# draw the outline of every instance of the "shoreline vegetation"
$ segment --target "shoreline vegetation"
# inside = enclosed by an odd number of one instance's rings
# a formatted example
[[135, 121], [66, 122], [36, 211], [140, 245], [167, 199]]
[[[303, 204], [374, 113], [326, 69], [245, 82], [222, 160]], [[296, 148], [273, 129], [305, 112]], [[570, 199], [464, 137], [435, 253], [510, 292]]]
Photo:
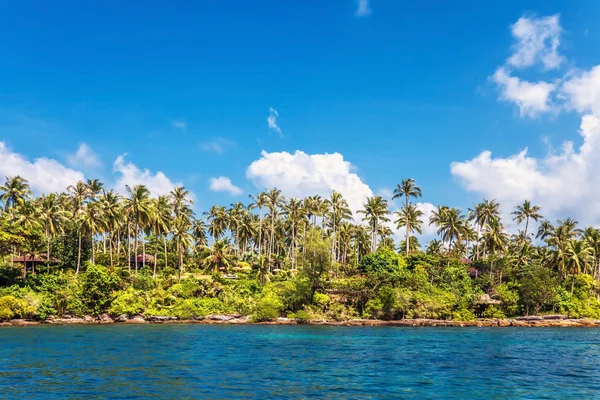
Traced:
[[[352, 326], [572, 326], [600, 327], [600, 231], [592, 227], [582, 228], [570, 218], [553, 223], [542, 216], [542, 208], [527, 201], [504, 209], [496, 200], [484, 200], [465, 211], [440, 205], [426, 216], [422, 204], [416, 202], [423, 192], [413, 179], [401, 180], [389, 201], [379, 196], [367, 197], [360, 209], [352, 211], [341, 193], [334, 191], [326, 197], [285, 198], [276, 187], [250, 196], [249, 204], [214, 205], [201, 215], [194, 212], [190, 193], [183, 187], [174, 187], [171, 193], [155, 196], [143, 185], [126, 186], [123, 195], [108, 189], [97, 178], [79, 182], [59, 193], [34, 195], [24, 177], [7, 177], [0, 194], [0, 326], [19, 326], [43, 324], [164, 323], [243, 324], [299, 324]], [[417, 237], [426, 225], [436, 228], [438, 236], [423, 247]], [[505, 222], [519, 230], [509, 234]]]

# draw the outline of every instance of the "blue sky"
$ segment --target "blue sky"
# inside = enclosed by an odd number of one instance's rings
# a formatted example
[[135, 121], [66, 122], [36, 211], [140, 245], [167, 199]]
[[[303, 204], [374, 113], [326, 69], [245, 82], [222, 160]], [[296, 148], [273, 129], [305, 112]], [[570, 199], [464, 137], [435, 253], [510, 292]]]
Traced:
[[[485, 196], [516, 203], [527, 196], [546, 207], [550, 215], [558, 218], [572, 211], [585, 223], [600, 223], [600, 206], [595, 206], [593, 193], [595, 156], [588, 156], [582, 169], [580, 124], [585, 116], [600, 115], [600, 79], [591, 72], [600, 59], [599, 1], [423, 1], [363, 0], [362, 13], [356, 0], [286, 2], [278, 1], [117, 2], [37, 1], [3, 2], [0, 24], [3, 28], [0, 97], [0, 175], [24, 173], [38, 191], [50, 190], [80, 176], [101, 178], [110, 186], [147, 182], [158, 191], [175, 183], [184, 183], [195, 195], [198, 212], [213, 204], [247, 200], [247, 193], [275, 183], [291, 196], [338, 189], [358, 203], [368, 193], [387, 193], [403, 178], [414, 177], [424, 190], [423, 203], [454, 205], [465, 209]], [[530, 30], [525, 40], [514, 32], [520, 18]], [[567, 184], [576, 185], [570, 199], [555, 200]], [[509, 58], [521, 49], [533, 58], [519, 63]], [[211, 178], [227, 177], [235, 188], [222, 179], [210, 191]], [[563, 141], [572, 141], [573, 153], [563, 151]], [[492, 151], [489, 161], [476, 159], [485, 151]], [[574, 181], [563, 175], [564, 169], [579, 178]], [[266, 119], [271, 115], [281, 134]], [[519, 160], [517, 155], [527, 147], [528, 153]]]

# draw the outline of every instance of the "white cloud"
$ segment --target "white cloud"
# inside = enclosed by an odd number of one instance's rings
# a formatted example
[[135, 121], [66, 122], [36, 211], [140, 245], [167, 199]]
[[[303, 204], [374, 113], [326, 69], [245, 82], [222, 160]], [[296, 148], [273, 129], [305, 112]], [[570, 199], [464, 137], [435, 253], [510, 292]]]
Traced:
[[141, 169], [131, 162], [125, 162], [126, 153], [117, 157], [113, 165], [113, 171], [120, 175], [116, 181], [114, 188], [121, 193], [125, 193], [125, 186], [144, 185], [148, 188], [153, 196], [163, 195], [167, 194], [176, 186], [182, 185], [181, 183], [173, 182], [162, 172], [153, 173], [147, 169]]
[[553, 109], [551, 98], [551, 94], [556, 88], [555, 84], [544, 82], [529, 82], [510, 75], [504, 67], [499, 67], [490, 80], [498, 85], [500, 92], [499, 98], [516, 104], [519, 108], [521, 117], [535, 117], [542, 113], [550, 111]]
[[370, 15], [372, 12], [369, 6], [369, 0], [358, 0], [358, 4], [357, 9], [355, 13], [356, 16], [362, 17]]
[[581, 113], [591, 112], [596, 115], [600, 115], [600, 64], [587, 71], [584, 71], [576, 75], [568, 77], [563, 84], [560, 91], [559, 97], [565, 101], [565, 107], [569, 109], [573, 109]]
[[217, 138], [207, 141], [201, 143], [200, 146], [201, 150], [209, 152], [213, 152], [218, 154], [222, 154], [227, 146], [228, 147], [235, 146], [237, 142], [220, 137], [217, 137]]
[[451, 163], [451, 172], [468, 190], [480, 193], [486, 198], [494, 198], [511, 207], [527, 199], [543, 207], [543, 212], [547, 217], [556, 218], [568, 216], [574, 217], [584, 224], [600, 225], [600, 200], [597, 195], [597, 189], [600, 185], [600, 175], [596, 173], [600, 168], [600, 120], [596, 115], [583, 115], [580, 127], [580, 133], [583, 138], [583, 143], [576, 151], [572, 142], [565, 142], [559, 154], [549, 154], [541, 159], [528, 156], [527, 149], [508, 157], [493, 158], [490, 151], [485, 151], [471, 160]]
[[231, 180], [227, 177], [221, 176], [217, 178], [209, 178], [209, 190], [217, 192], [226, 192], [232, 195], [239, 195], [243, 193], [242, 189], [232, 184]]
[[290, 197], [301, 197], [317, 194], [328, 198], [333, 190], [340, 192], [346, 200], [353, 213], [360, 209], [366, 197], [374, 195], [372, 191], [361, 179], [357, 174], [353, 172], [354, 168], [350, 162], [344, 160], [343, 155], [338, 153], [328, 154], [316, 154], [310, 155], [298, 150], [293, 154], [286, 152], [276, 152], [270, 153], [262, 151], [261, 158], [251, 163], [247, 170], [246, 175], [254, 184], [259, 189], [271, 188], [276, 187], [282, 191], [283, 195]]
[[561, 28], [558, 15], [554, 15], [539, 18], [533, 17], [532, 18], [522, 17], [514, 24], [511, 27], [512, 36], [518, 41], [513, 45], [514, 52], [506, 62], [510, 65], [518, 68], [525, 67], [529, 67], [538, 62], [542, 63], [545, 69], [553, 69], [559, 67], [564, 59], [558, 52], [558, 47], [560, 43]]
[[185, 120], [172, 120], [172, 124], [174, 128], [181, 130], [186, 130], [187, 128], [187, 124]]
[[73, 166], [93, 168], [101, 167], [101, 163], [98, 156], [86, 143], [81, 143], [76, 152], [72, 154], [67, 157], [69, 163]]
[[278, 126], [277, 121], [278, 116], [279, 118], [279, 113], [273, 107], [269, 107], [269, 115], [267, 118], [268, 125], [269, 129], [273, 130], [279, 134], [281, 138], [283, 135], [281, 128]]
[[55, 160], [44, 157], [38, 158], [31, 162], [21, 155], [13, 152], [8, 148], [5, 142], [0, 141], [0, 176], [14, 176], [19, 175], [28, 180], [31, 188], [37, 193], [62, 192], [66, 187], [84, 179], [83, 173], [66, 167]]

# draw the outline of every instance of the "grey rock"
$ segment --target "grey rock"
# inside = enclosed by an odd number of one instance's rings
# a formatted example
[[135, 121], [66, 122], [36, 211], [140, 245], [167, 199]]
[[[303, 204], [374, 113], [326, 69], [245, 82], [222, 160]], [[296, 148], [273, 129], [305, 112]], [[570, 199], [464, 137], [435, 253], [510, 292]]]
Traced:
[[114, 319], [115, 322], [127, 322], [129, 319], [129, 317], [125, 314], [123, 314]]

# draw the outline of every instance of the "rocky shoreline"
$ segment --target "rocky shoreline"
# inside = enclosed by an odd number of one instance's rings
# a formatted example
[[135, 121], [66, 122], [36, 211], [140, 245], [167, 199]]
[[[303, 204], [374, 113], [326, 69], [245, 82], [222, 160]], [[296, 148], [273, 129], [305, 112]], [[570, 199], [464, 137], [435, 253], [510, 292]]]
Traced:
[[357, 319], [343, 321], [307, 320], [300, 320], [284, 318], [279, 318], [275, 321], [253, 323], [248, 316], [244, 316], [232, 314], [228, 315], [211, 315], [195, 319], [181, 320], [175, 317], [159, 316], [151, 316], [147, 317], [122, 315], [113, 319], [107, 313], [97, 317], [87, 316], [80, 318], [67, 316], [60, 318], [51, 318], [45, 321], [18, 319], [0, 322], [0, 326], [62, 325], [75, 324], [204, 324], [229, 324], [280, 325], [295, 325], [299, 324], [308, 325], [343, 326], [389, 326], [412, 327], [600, 327], [600, 320], [586, 319], [574, 319], [564, 315], [527, 316], [514, 318], [500, 319], [479, 319], [472, 321], [460, 321], [427, 319], [383, 320]]

